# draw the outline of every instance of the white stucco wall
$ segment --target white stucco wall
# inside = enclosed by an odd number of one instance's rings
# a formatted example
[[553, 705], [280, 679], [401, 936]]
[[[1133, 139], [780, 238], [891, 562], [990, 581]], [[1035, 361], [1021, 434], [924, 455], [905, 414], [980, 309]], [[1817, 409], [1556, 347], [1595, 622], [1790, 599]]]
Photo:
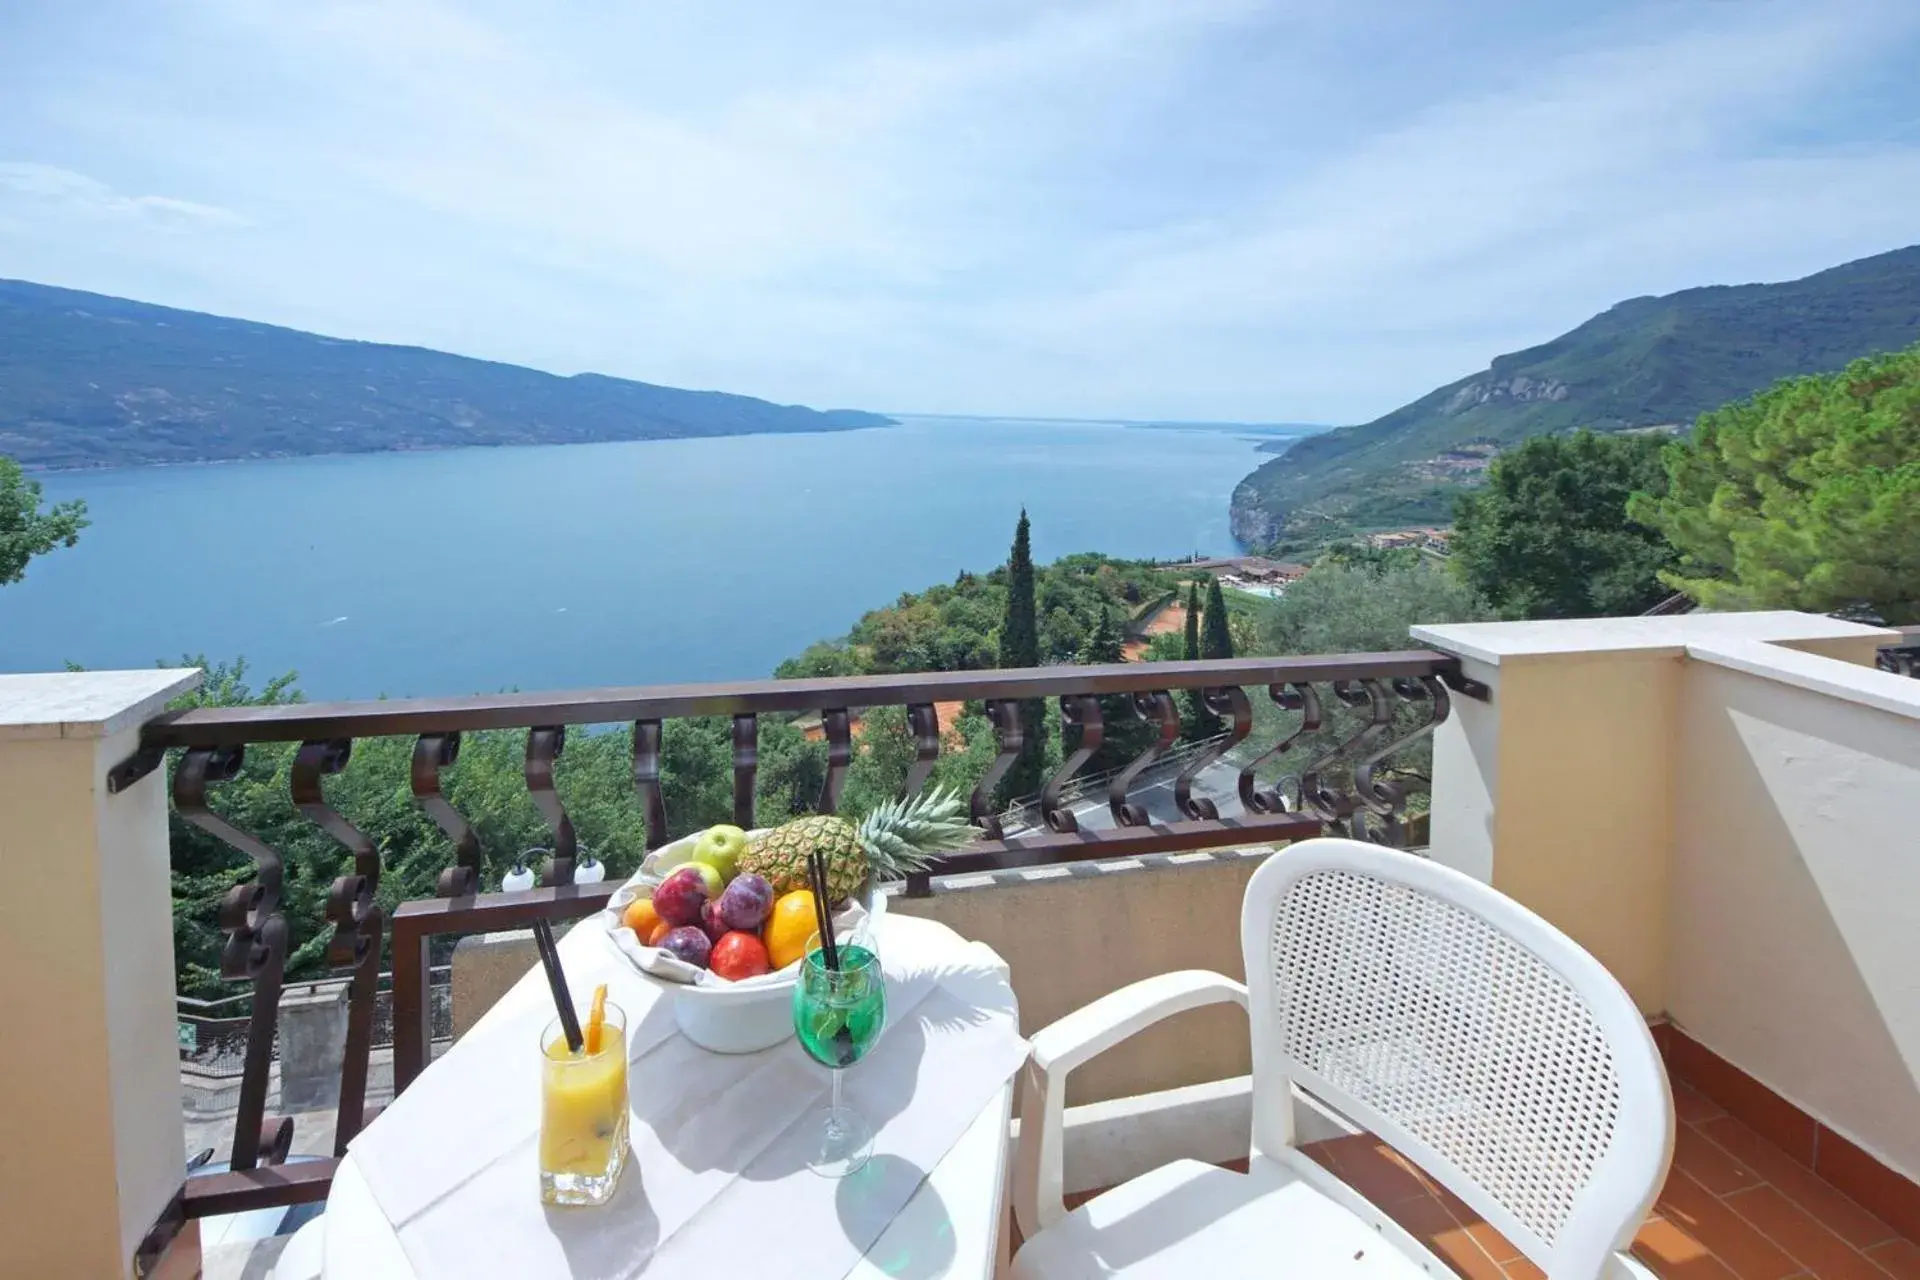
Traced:
[[1905, 1175], [1920, 1180], [1920, 681], [1872, 670], [1872, 653], [1888, 632], [1791, 612], [1415, 628], [1416, 639], [1461, 656], [1469, 674], [1493, 686], [1491, 703], [1463, 702], [1435, 739], [1433, 857], [1490, 882], [1560, 926], [1604, 962], [1649, 1015], [1668, 1014], [1695, 1038]]
[[1862, 671], [1857, 676], [1911, 702], [1906, 714], [1725, 665], [1704, 654], [1688, 662], [1681, 690], [1668, 993], [1669, 1013], [1690, 1035], [1908, 1176], [1920, 1179], [1920, 681]]

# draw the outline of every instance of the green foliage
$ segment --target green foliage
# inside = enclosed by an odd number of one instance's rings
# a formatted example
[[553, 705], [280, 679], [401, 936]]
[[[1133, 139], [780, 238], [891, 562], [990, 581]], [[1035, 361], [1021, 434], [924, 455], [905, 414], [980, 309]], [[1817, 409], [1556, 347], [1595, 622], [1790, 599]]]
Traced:
[[1111, 607], [1103, 607], [1100, 612], [1098, 622], [1077, 657], [1082, 665], [1111, 664], [1123, 662], [1125, 658], [1122, 640]]
[[1326, 548], [1314, 562], [1355, 567], [1378, 573], [1394, 568], [1407, 568], [1421, 563], [1425, 558], [1418, 548], [1380, 548], [1361, 541], [1336, 542]]
[[59, 547], [74, 547], [80, 531], [88, 525], [84, 502], [74, 501], [41, 509], [41, 485], [25, 478], [21, 467], [11, 458], [0, 454], [0, 586], [20, 581], [30, 560]]
[[1201, 657], [1208, 660], [1227, 659], [1235, 656], [1228, 611], [1218, 579], [1210, 576], [1209, 580], [1201, 647]]
[[[1114, 695], [1099, 699], [1103, 729], [1101, 744], [1084, 768], [1084, 772], [1093, 773], [1116, 767], [1139, 755], [1157, 735], [1157, 727], [1135, 714], [1131, 695]], [[1084, 665], [1119, 663], [1125, 660], [1124, 643], [1112, 610], [1103, 608], [1100, 619], [1078, 659]], [[1064, 746], [1068, 751], [1079, 747], [1079, 731], [1073, 730]]]
[[1413, 625], [1490, 619], [1493, 611], [1464, 584], [1429, 562], [1373, 569], [1330, 562], [1318, 564], [1268, 607], [1260, 625], [1261, 651], [1275, 655], [1386, 651], [1410, 648], [1409, 629]]
[[[1222, 725], [1217, 715], [1207, 708], [1197, 693], [1191, 690], [1181, 690], [1175, 696], [1180, 710], [1184, 736], [1191, 740], [1208, 738], [1219, 732]], [[1198, 579], [1189, 582], [1187, 587], [1181, 659], [1187, 661], [1200, 660], [1202, 611]]]
[[1186, 645], [1182, 635], [1172, 632], [1160, 632], [1147, 637], [1143, 660], [1151, 662], [1178, 661], [1186, 659]]
[[[1002, 668], [1023, 668], [1039, 666], [1039, 641], [1037, 629], [1034, 572], [1030, 547], [1030, 523], [1024, 508], [1020, 515], [1007, 566], [1007, 594], [1005, 615], [999, 639], [998, 666]], [[999, 794], [1003, 802], [1037, 792], [1044, 780], [1044, 741], [1037, 732], [1044, 719], [1045, 702], [1037, 699], [1020, 703], [1020, 714], [1025, 734], [1019, 754], [1000, 782]]]
[[1673, 549], [1659, 533], [1627, 517], [1627, 501], [1634, 492], [1664, 493], [1667, 481], [1660, 460], [1663, 439], [1648, 435], [1602, 435], [1584, 429], [1569, 436], [1536, 437], [1499, 456], [1490, 467], [1486, 487], [1460, 496], [1457, 504], [1450, 566], [1473, 590], [1509, 618], [1569, 618], [1639, 614], [1668, 594], [1656, 575], [1673, 561]]
[[1633, 514], [1663, 531], [1683, 555], [1678, 566], [1662, 574], [1663, 581], [1715, 609], [1785, 608], [1870, 615], [1899, 626], [1920, 621], [1920, 343], [1899, 352], [1855, 361], [1837, 374], [1784, 380], [1766, 392], [1703, 415], [1690, 439], [1673, 443], [1665, 453], [1668, 492], [1634, 499]]
[[1301, 439], [1246, 478], [1235, 492], [1236, 532], [1259, 543], [1315, 532], [1329, 518], [1350, 529], [1415, 524], [1443, 518], [1452, 494], [1492, 449], [1585, 426], [1601, 429], [1684, 424], [1732, 400], [1756, 393], [1780, 378], [1838, 369], [1852, 359], [1906, 346], [1920, 337], [1920, 245], [1842, 265], [1793, 282], [1700, 288], [1622, 302], [1549, 343], [1494, 359], [1490, 368], [1447, 385], [1377, 420]]
[[1041, 650], [1048, 662], [1072, 661], [1086, 644], [1090, 634], [1084, 624], [1063, 605], [1057, 604], [1048, 609], [1041, 627]]
[[775, 677], [779, 679], [811, 679], [859, 675], [866, 669], [859, 657], [843, 643], [829, 642], [815, 642], [796, 657], [784, 660], [776, 666]]
[[[1458, 580], [1429, 561], [1368, 567], [1322, 561], [1263, 610], [1259, 628], [1262, 652], [1276, 655], [1389, 651], [1413, 647], [1408, 628], [1420, 624], [1482, 620], [1491, 617], [1491, 609]], [[1315, 744], [1351, 741], [1368, 718], [1365, 710], [1347, 707], [1336, 699], [1322, 698], [1322, 711], [1326, 728]], [[1256, 738], [1268, 742], [1299, 724], [1298, 714], [1278, 712], [1266, 698], [1255, 698]], [[1430, 739], [1393, 756], [1391, 772], [1403, 779], [1423, 782], [1430, 776]], [[1407, 733], [1427, 718], [1426, 704], [1395, 702], [1392, 735]], [[1337, 755], [1329, 767], [1337, 774], [1356, 765], [1359, 752]], [[1276, 763], [1272, 772], [1298, 772], [1306, 762], [1299, 757]]]
[[298, 331], [17, 281], [0, 281], [0, 431], [18, 458], [44, 466], [102, 466], [262, 456], [501, 444], [545, 444], [890, 426], [886, 417], [854, 411], [823, 412], [719, 392], [683, 390], [593, 374], [559, 378], [541, 371], [415, 348], [331, 339]]

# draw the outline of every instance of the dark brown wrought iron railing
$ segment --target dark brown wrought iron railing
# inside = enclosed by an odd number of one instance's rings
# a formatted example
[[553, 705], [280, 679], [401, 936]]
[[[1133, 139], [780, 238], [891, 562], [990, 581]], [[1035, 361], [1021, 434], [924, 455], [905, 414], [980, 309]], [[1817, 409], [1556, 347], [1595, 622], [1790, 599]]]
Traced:
[[1892, 673], [1920, 678], [1920, 625], [1898, 628], [1904, 636], [1902, 641], [1892, 645], [1884, 646], [1877, 651], [1877, 665], [1882, 669]]
[[[1452, 695], [1487, 696], [1446, 654], [1411, 652], [985, 671], [193, 710], [162, 715], [144, 726], [139, 751], [109, 771], [109, 789], [125, 787], [178, 751], [171, 794], [178, 815], [252, 858], [256, 877], [232, 891], [220, 909], [223, 977], [252, 982], [252, 1015], [228, 1172], [188, 1177], [176, 1213], [189, 1218], [325, 1198], [334, 1160], [286, 1165], [293, 1121], [267, 1113], [270, 1059], [289, 942], [280, 896], [285, 871], [281, 853], [221, 815], [214, 801], [220, 783], [237, 777], [250, 743], [299, 743], [290, 772], [291, 799], [299, 812], [351, 853], [352, 870], [334, 881], [328, 903], [330, 963], [351, 974], [347, 1042], [336, 1122], [335, 1160], [371, 1117], [366, 1105], [370, 1039], [382, 941], [390, 941], [393, 961], [394, 1091], [403, 1090], [426, 1066], [428, 942], [435, 935], [506, 929], [587, 915], [605, 905], [615, 885], [573, 883], [578, 842], [553, 778], [569, 726], [631, 724], [634, 781], [651, 849], [669, 839], [661, 774], [662, 724], [674, 717], [732, 717], [735, 821], [754, 826], [759, 716], [819, 712], [829, 760], [819, 810], [834, 811], [855, 752], [854, 712], [904, 705], [917, 748], [906, 791], [923, 787], [944, 747], [936, 703], [983, 702], [999, 751], [972, 794], [972, 813], [983, 839], [938, 864], [939, 874], [1127, 855], [1285, 842], [1335, 828], [1384, 843], [1402, 843], [1407, 795], [1388, 762], [1448, 716]], [[356, 740], [399, 735], [415, 738], [408, 784], [414, 799], [454, 845], [435, 898], [402, 902], [387, 919], [376, 899], [382, 860], [371, 839], [327, 802], [322, 781], [346, 766]], [[551, 832], [552, 854], [537, 888], [518, 892], [482, 893], [480, 840], [442, 791], [441, 774], [457, 762], [463, 732], [525, 729], [527, 790]], [[1022, 701], [1057, 698], [1075, 746], [1033, 803], [1043, 824], [1027, 832], [1007, 830], [994, 802], [995, 787], [1036, 725], [1022, 724]], [[1112, 829], [1088, 830], [1075, 815], [1087, 789], [1074, 783], [1103, 735], [1102, 700], [1124, 697], [1131, 713], [1157, 727], [1152, 744], [1103, 782]], [[1156, 822], [1135, 793], [1182, 731], [1174, 692], [1191, 690], [1224, 722], [1224, 733], [1180, 757], [1172, 791], [1179, 817]], [[1255, 753], [1244, 748], [1256, 726], [1250, 687], [1293, 717], [1289, 733]], [[1193, 790], [1197, 777], [1235, 753], [1237, 803], [1226, 810]], [[932, 874], [909, 882], [909, 895], [932, 892]], [[1300, 761], [1277, 785], [1273, 773]]]

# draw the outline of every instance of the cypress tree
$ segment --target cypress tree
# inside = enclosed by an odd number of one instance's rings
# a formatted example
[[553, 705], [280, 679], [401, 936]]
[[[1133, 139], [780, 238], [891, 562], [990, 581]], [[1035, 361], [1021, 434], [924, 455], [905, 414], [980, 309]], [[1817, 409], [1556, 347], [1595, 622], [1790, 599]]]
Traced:
[[[1222, 726], [1218, 717], [1206, 707], [1198, 691], [1188, 690], [1180, 694], [1186, 735], [1189, 739], [1198, 740], [1210, 737], [1220, 732]], [[1197, 580], [1190, 581], [1187, 595], [1183, 655], [1183, 659], [1190, 661], [1197, 660], [1202, 656], [1201, 630], [1202, 610]]]
[[1200, 656], [1200, 625], [1201, 609], [1198, 594], [1197, 582], [1190, 582], [1186, 600], [1183, 659], [1189, 661], [1197, 660]]
[[[998, 666], [1002, 668], [1037, 667], [1040, 663], [1034, 573], [1030, 545], [1030, 521], [1022, 508], [1008, 562], [1006, 611], [999, 642]], [[1000, 782], [999, 795], [1002, 803], [1036, 793], [1044, 781], [1045, 742], [1044, 738], [1045, 704], [1042, 698], [1020, 702], [1020, 717], [1024, 740], [1021, 752]]]
[[1205, 611], [1205, 617], [1201, 647], [1201, 656], [1206, 659], [1223, 659], [1235, 657], [1227, 610], [1217, 578], [1210, 578]]
[[[1233, 654], [1233, 637], [1227, 630], [1227, 606], [1219, 594], [1219, 580], [1210, 577], [1206, 582], [1206, 608], [1200, 608], [1200, 583], [1187, 583], [1187, 653], [1196, 658], [1231, 658]], [[1225, 726], [1200, 697], [1200, 690], [1187, 692], [1187, 738], [1202, 739], [1215, 735]]]

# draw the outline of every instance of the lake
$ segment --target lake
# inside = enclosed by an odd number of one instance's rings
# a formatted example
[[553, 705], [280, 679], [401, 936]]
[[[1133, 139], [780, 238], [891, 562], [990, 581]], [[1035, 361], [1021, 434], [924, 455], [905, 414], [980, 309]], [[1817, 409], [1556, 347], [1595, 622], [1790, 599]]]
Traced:
[[344, 456], [42, 475], [48, 501], [84, 497], [93, 523], [76, 546], [34, 561], [23, 582], [0, 589], [0, 670], [55, 670], [69, 660], [94, 668], [143, 666], [189, 653], [248, 658], [255, 680], [293, 669], [310, 699], [759, 678], [813, 640], [842, 635], [863, 612], [967, 570], [984, 571], [1004, 562], [1020, 506], [1030, 511], [1036, 560], [1087, 550], [1134, 558], [1233, 553], [1227, 506], [1232, 487], [1260, 461], [1252, 435], [1228, 429], [1152, 429], [1110, 424], [905, 418], [899, 427], [838, 433]]

